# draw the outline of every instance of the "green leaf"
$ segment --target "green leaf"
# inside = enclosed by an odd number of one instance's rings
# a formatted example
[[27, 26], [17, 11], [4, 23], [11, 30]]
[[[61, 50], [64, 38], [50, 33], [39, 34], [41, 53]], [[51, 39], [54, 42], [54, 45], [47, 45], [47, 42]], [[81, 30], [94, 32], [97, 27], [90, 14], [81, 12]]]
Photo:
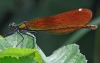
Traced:
[[[16, 32], [16, 33], [13, 34], [4, 38], [0, 38], [0, 42], [1, 44], [0, 45], [2, 45], [0, 55], [1, 59], [2, 58], [6, 56], [15, 57], [17, 58], [25, 56], [33, 58], [39, 62], [39, 63], [43, 63], [43, 61], [40, 54], [39, 53], [36, 47], [35, 48], [36, 42], [35, 44], [36, 40], [35, 39], [37, 38], [33, 37], [35, 36], [29, 33], [24, 34], [22, 33], [21, 33], [24, 38], [23, 42], [22, 42], [17, 46], [16, 46], [22, 39], [21, 35], [20, 34]], [[34, 45], [34, 49], [30, 49], [33, 48]], [[5, 46], [7, 46], [6, 49]], [[11, 45], [9, 46], [6, 45]]]
[[0, 34], [0, 38], [4, 38], [1, 36]]
[[[22, 38], [20, 34], [16, 33], [14, 34], [13, 34], [5, 38], [0, 38], [0, 41], [2, 41], [3, 41], [7, 42], [6, 44], [1, 42], [0, 43], [1, 43], [1, 45], [6, 46], [4, 45], [8, 46], [7, 45], [7, 43], [9, 44], [11, 46], [7, 48], [7, 47], [4, 49], [1, 49], [0, 56], [0, 58], [4, 58], [3, 59], [6, 57], [11, 57], [18, 58], [18, 59], [22, 57], [28, 57], [33, 59], [39, 63], [86, 63], [87, 61], [85, 58], [85, 56], [81, 54], [79, 50], [79, 46], [75, 44], [72, 44], [64, 46], [55, 51], [51, 56], [47, 57], [45, 55], [41, 49], [37, 46], [36, 41], [36, 37], [33, 35], [29, 33], [25, 34], [22, 34], [22, 35], [24, 38], [23, 42], [20, 43], [17, 48], [15, 47], [13, 46], [15, 46], [20, 42]], [[34, 45], [34, 49], [29, 49], [33, 47]], [[15, 48], [10, 48], [13, 47]], [[12, 42], [13, 40], [13, 44]]]
[[[4, 50], [4, 49], [10, 48], [10, 47], [19, 47], [19, 48], [33, 48], [34, 47], [34, 44], [33, 44], [34, 43], [34, 38], [26, 34], [21, 33], [22, 34], [22, 36], [19, 33], [16, 32], [16, 33], [13, 34], [4, 38], [1, 36], [1, 38], [0, 38], [0, 51]], [[24, 37], [24, 40], [21, 42], [22, 39], [22, 36]], [[19, 45], [18, 44], [19, 44]], [[17, 45], [18, 45], [18, 46]]]
[[0, 51], [1, 51], [10, 47], [13, 47], [11, 45], [5, 38], [1, 37], [0, 40]]
[[84, 55], [81, 54], [79, 50], [79, 46], [75, 44], [69, 44], [71, 45], [64, 46], [55, 51], [51, 56], [47, 57], [50, 62], [51, 63], [87, 63], [87, 60], [86, 60]]
[[0, 59], [3, 58], [7, 57], [11, 57], [19, 59], [21, 57], [27, 57], [32, 58], [38, 62], [41, 63], [43, 63], [43, 61], [41, 57], [36, 48], [32, 49], [24, 48], [9, 48], [7, 49], [6, 49], [0, 52]]
[[0, 63], [39, 63], [37, 61], [31, 58], [27, 57], [20, 57], [19, 59], [12, 57], [3, 57], [5, 58], [0, 58]]
[[[33, 40], [35, 39], [32, 37], [26, 34], [21, 33], [22, 34], [22, 36], [20, 34], [16, 32], [16, 33], [13, 34], [4, 38], [0, 38], [0, 45], [2, 45], [2, 46], [0, 46], [1, 48], [0, 48], [2, 50], [2, 49], [5, 49], [5, 46], [6, 48], [9, 48], [9, 47], [19, 47], [19, 48], [33, 48]], [[22, 37], [22, 36], [24, 37], [24, 41]], [[21, 41], [22, 39], [23, 41]], [[18, 45], [19, 44], [19, 45]], [[17, 45], [18, 45], [18, 46]]]
[[37, 50], [33, 49], [23, 48], [9, 48], [7, 49], [6, 49], [0, 52], [0, 58], [7, 56], [15, 57], [18, 58], [24, 56], [30, 56], [30, 54], [33, 59], [35, 55], [35, 51]]

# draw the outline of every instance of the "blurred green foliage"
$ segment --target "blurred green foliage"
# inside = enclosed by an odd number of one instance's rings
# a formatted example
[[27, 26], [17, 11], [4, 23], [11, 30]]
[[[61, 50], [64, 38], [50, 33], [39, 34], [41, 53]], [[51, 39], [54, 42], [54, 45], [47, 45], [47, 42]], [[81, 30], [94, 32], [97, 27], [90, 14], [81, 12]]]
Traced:
[[[95, 22], [91, 24], [98, 24], [99, 26], [100, 17], [98, 17], [100, 14], [99, 14], [100, 12], [98, 3], [99, 5], [100, 3], [98, 2], [97, 4], [97, 0], [0, 0], [0, 29], [1, 29], [0, 33], [1, 35], [5, 35], [10, 32], [9, 26], [8, 28], [9, 23], [14, 22], [17, 24], [19, 24], [25, 21], [28, 21], [32, 19], [40, 17], [53, 15], [63, 12], [74, 9], [83, 8], [88, 8], [92, 10], [93, 12], [93, 19], [95, 19], [90, 22], [94, 21], [92, 22]], [[85, 54], [87, 59], [88, 59], [88, 63], [92, 63], [96, 60], [94, 60], [94, 56], [96, 51], [95, 52], [94, 48], [97, 48], [93, 46], [95, 45], [93, 44], [97, 44], [99, 45], [100, 39], [96, 40], [97, 36], [98, 37], [97, 35], [100, 35], [99, 33], [95, 33], [99, 31], [100, 31], [100, 28], [97, 28], [99, 29], [94, 31], [92, 30], [88, 30], [85, 32], [79, 32], [80, 30], [78, 32], [78, 30], [74, 32], [68, 34], [62, 35], [55, 35], [42, 32], [38, 32], [35, 34], [37, 38], [37, 42], [40, 47], [44, 52], [45, 53], [48, 55], [50, 55], [52, 52], [53, 51], [64, 44], [67, 43], [67, 39], [69, 42], [70, 40], [74, 41], [77, 37], [77, 36], [79, 37], [75, 42], [80, 45], [80, 47], [81, 53]], [[100, 48], [100, 46], [97, 47], [98, 49]], [[99, 56], [100, 59], [100, 56], [98, 55], [96, 56]], [[99, 54], [100, 50], [98, 52]], [[74, 37], [73, 35], [74, 33]], [[98, 40], [99, 42], [97, 42]], [[99, 20], [96, 20], [97, 19]], [[96, 23], [97, 22], [99, 23]], [[71, 37], [73, 38], [70, 38]]]

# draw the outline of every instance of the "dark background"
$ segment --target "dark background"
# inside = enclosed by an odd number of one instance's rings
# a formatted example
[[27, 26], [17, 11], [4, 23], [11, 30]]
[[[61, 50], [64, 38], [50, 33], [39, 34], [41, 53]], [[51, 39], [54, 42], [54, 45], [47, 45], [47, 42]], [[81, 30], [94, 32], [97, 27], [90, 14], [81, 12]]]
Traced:
[[[93, 17], [90, 23], [91, 25], [91, 23], [95, 25], [97, 24], [99, 27], [100, 21], [100, 1], [98, 0], [0, 0], [0, 35], [5, 35], [11, 31], [8, 26], [9, 24], [10, 23], [15, 22], [16, 24], [20, 24], [25, 21], [28, 21], [32, 19], [40, 17], [53, 15], [64, 12], [70, 10], [81, 8], [86, 8], [91, 9], [93, 13]], [[80, 48], [80, 52], [85, 55], [87, 60], [88, 60], [88, 63], [100, 63], [100, 28], [99, 28], [95, 30], [91, 30], [81, 29], [68, 34], [62, 35], [57, 35], [41, 32], [37, 32], [37, 34], [35, 34], [35, 35], [37, 39], [37, 43], [39, 46], [44, 52], [48, 57], [53, 51], [57, 49], [63, 45], [65, 45], [71, 43], [75, 43], [75, 41], [78, 45], [79, 43]]]

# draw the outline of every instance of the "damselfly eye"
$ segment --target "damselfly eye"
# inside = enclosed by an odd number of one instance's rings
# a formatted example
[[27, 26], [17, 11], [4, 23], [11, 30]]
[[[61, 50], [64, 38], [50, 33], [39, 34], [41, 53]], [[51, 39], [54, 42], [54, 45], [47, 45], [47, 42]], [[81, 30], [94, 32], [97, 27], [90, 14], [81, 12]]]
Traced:
[[16, 28], [16, 24], [14, 22], [9, 24], [9, 28], [12, 29]]

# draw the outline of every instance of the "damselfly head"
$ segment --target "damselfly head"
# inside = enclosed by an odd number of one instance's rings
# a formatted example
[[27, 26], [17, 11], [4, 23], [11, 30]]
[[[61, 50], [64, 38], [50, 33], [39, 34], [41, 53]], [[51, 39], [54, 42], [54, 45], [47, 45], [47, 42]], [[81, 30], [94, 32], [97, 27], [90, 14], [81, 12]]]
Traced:
[[16, 25], [13, 21], [13, 23], [10, 23], [9, 26], [10, 29], [14, 29], [18, 27]]

